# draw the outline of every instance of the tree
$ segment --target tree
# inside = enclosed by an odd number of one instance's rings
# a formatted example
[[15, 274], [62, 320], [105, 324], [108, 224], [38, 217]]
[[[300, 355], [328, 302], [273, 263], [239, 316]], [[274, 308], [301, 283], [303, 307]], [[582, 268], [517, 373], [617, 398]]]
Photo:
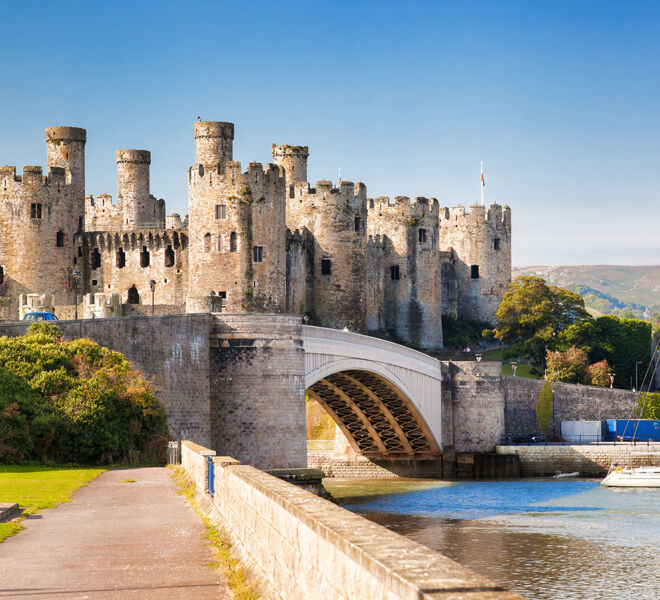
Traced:
[[546, 355], [546, 371], [547, 381], [551, 382], [556, 381], [570, 383], [579, 383], [583, 382], [587, 373], [588, 359], [586, 354], [583, 350], [573, 347], [564, 352], [560, 351], [548, 351]]
[[539, 399], [535, 405], [536, 416], [540, 431], [543, 435], [547, 435], [552, 421], [553, 405], [553, 393], [552, 382], [546, 381], [543, 385], [540, 392]]
[[660, 393], [657, 392], [653, 393], [646, 393], [640, 394], [639, 401], [640, 418], [647, 419], [660, 419]]
[[606, 359], [591, 365], [587, 368], [585, 380], [585, 384], [601, 387], [608, 387], [610, 384], [610, 377], [611, 369]]
[[557, 335], [567, 328], [581, 320], [590, 318], [584, 306], [584, 302], [579, 294], [556, 286], [548, 286], [542, 278], [530, 276], [519, 276], [509, 287], [497, 312], [498, 326], [496, 330], [496, 337], [506, 342], [520, 341], [524, 350], [541, 363], [547, 347], [553, 350], [558, 340]]

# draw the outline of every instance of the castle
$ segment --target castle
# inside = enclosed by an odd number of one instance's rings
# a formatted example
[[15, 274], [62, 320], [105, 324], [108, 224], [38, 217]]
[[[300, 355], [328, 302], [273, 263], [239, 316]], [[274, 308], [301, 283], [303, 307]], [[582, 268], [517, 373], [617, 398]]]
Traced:
[[149, 175], [150, 151], [116, 150], [118, 193], [116, 202], [107, 194], [85, 196], [85, 130], [73, 127], [46, 128], [47, 174], [40, 167], [25, 166], [21, 177], [14, 167], [0, 167], [0, 319], [15, 320], [28, 294], [42, 294], [51, 299], [60, 318], [71, 318], [79, 296], [84, 317], [193, 312], [247, 312], [288, 313], [302, 316], [310, 324], [388, 336], [424, 349], [442, 349], [442, 315], [492, 322], [511, 278], [511, 213], [508, 206], [440, 207], [436, 198], [369, 198], [364, 183], [319, 181], [313, 187], [307, 180], [308, 146], [272, 145], [273, 164], [249, 163], [246, 172], [233, 158], [234, 125], [229, 122], [195, 122], [196, 163], [188, 169], [189, 215], [166, 214], [164, 201], [151, 196]]

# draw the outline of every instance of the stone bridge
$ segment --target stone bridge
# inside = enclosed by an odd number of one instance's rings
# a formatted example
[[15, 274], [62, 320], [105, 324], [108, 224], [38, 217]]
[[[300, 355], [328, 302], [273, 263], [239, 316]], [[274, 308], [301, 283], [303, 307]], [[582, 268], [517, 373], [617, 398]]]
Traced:
[[439, 361], [427, 355], [398, 344], [350, 332], [311, 326], [302, 326], [305, 370], [305, 386], [307, 394], [320, 403], [336, 422], [356, 452], [372, 459], [431, 459], [440, 457], [442, 448], [441, 379], [441, 365]]

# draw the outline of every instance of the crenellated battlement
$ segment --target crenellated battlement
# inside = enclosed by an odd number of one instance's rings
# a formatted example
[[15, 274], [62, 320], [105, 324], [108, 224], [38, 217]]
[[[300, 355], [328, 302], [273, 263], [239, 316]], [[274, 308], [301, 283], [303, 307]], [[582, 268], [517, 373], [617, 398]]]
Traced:
[[2, 166], [0, 169], [0, 193], [4, 191], [16, 193], [20, 190], [26, 189], [24, 193], [34, 193], [35, 186], [48, 190], [56, 187], [56, 191], [60, 191], [67, 185], [65, 169], [60, 167], [51, 167], [47, 176], [43, 176], [43, 167], [39, 166], [23, 166], [22, 175], [16, 175], [16, 166]]
[[506, 205], [492, 204], [487, 208], [483, 205], [471, 205], [469, 212], [461, 204], [453, 207], [441, 207], [439, 213], [440, 221], [447, 221], [465, 226], [474, 226], [486, 223], [496, 226], [510, 224], [511, 209]]
[[406, 196], [396, 196], [392, 201], [387, 195], [368, 200], [368, 218], [373, 219], [390, 219], [393, 221], [398, 221], [402, 220], [422, 222], [426, 224], [432, 223], [437, 224], [439, 216], [439, 206], [436, 198], [417, 197], [413, 200]]
[[181, 249], [186, 249], [188, 245], [188, 236], [186, 228], [176, 229], [143, 229], [131, 231], [87, 231], [76, 234], [76, 240], [80, 246], [92, 249], [96, 248], [101, 252], [120, 249], [126, 251], [130, 250], [139, 251], [146, 247], [150, 250], [159, 250], [170, 245], [176, 250]]

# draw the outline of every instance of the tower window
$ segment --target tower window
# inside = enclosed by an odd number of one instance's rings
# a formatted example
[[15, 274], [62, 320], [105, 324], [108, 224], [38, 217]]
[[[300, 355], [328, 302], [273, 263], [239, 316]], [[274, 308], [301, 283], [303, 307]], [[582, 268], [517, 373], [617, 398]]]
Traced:
[[0, 284], [4, 283], [4, 269], [1, 265], [0, 268]]
[[147, 248], [147, 246], [143, 246], [143, 248], [140, 254], [140, 266], [143, 268], [148, 267], [150, 264], [150, 254]]
[[264, 262], [263, 261], [263, 247], [259, 246], [254, 246], [253, 249], [253, 262], [258, 263]]
[[426, 229], [422, 228], [421, 227], [418, 231], [418, 241], [421, 243], [426, 243], [427, 233]]
[[327, 258], [325, 258], [321, 260], [321, 274], [324, 275], [331, 275], [332, 269], [332, 263], [331, 259]]
[[230, 252], [236, 252], [237, 250], [237, 234], [233, 231], [230, 235]]
[[175, 263], [175, 254], [173, 250], [171, 245], [168, 245], [165, 251], [164, 256], [164, 267], [173, 267]]
[[362, 221], [360, 217], [355, 217], [354, 222], [354, 228], [355, 232], [360, 232], [362, 223], [360, 222]]
[[83, 256], [82, 247], [78, 247], [77, 252], [78, 257], [82, 257]]
[[120, 269], [124, 268], [126, 263], [125, 253], [121, 247], [117, 250], [116, 255], [116, 267]]
[[34, 219], [41, 219], [42, 217], [42, 204], [40, 203], [32, 203], [31, 206], [31, 218]]
[[390, 268], [391, 280], [399, 280], [400, 278], [400, 272], [399, 265], [392, 265]]
[[211, 250], [211, 234], [207, 232], [204, 236], [203, 241], [203, 249], [204, 253], [209, 253]]
[[479, 277], [479, 265], [471, 265], [471, 278], [474, 279], [478, 279]]
[[218, 295], [221, 300], [221, 308], [222, 310], [226, 309], [227, 305], [227, 292], [225, 291], [220, 291], [219, 290]]
[[218, 219], [226, 219], [226, 205], [216, 205], [215, 208], [215, 218]]
[[56, 234], [56, 246], [59, 247], [64, 247], [64, 232], [60, 231], [59, 230]]
[[96, 269], [100, 268], [101, 264], [101, 256], [98, 250], [98, 248], [94, 248], [94, 249], [91, 256], [91, 267], [92, 269]]
[[494, 238], [494, 244], [493, 242], [494, 250], [498, 251], [499, 249], [500, 251], [500, 238]]
[[371, 199], [369, 199], [369, 207], [370, 209], [374, 209], [375, 203], [373, 198]]

